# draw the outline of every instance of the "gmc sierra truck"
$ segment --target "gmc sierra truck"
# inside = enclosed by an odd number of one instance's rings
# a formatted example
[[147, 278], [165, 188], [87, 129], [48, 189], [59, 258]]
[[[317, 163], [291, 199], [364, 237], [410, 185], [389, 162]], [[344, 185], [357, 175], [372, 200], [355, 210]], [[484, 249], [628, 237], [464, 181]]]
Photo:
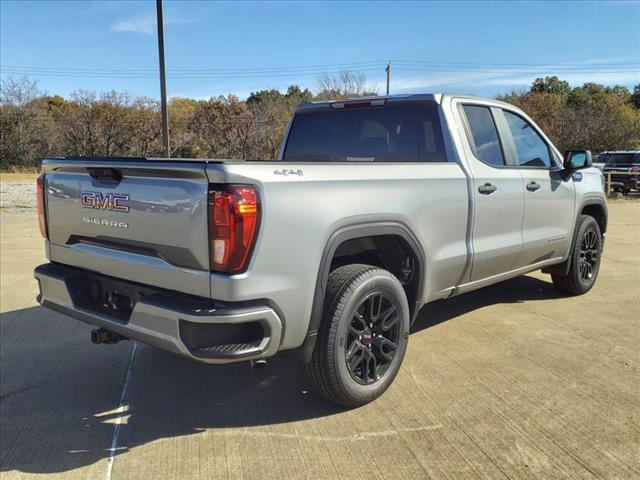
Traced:
[[590, 291], [597, 277], [608, 220], [601, 171], [591, 167], [591, 153], [583, 149], [561, 153], [527, 115], [509, 104], [472, 97], [435, 94], [381, 97], [300, 105], [293, 116], [278, 161], [188, 160], [144, 158], [45, 158], [38, 183], [39, 221], [49, 262], [36, 268], [40, 304], [97, 327], [91, 334], [95, 344], [131, 339], [210, 364], [249, 360], [255, 365], [278, 353], [300, 359], [309, 382], [320, 395], [345, 406], [359, 406], [379, 397], [391, 384], [403, 361], [413, 321], [424, 304], [464, 293], [539, 269], [550, 274], [555, 287], [574, 296]]

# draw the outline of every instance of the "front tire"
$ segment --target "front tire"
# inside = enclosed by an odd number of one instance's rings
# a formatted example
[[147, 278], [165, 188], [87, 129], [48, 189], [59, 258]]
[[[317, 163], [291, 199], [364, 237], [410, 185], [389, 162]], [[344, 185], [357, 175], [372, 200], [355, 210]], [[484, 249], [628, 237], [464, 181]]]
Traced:
[[315, 349], [311, 361], [303, 366], [303, 372], [316, 392], [329, 400], [348, 407], [361, 406], [381, 396], [393, 381], [399, 370], [407, 348], [410, 318], [406, 295], [398, 279], [386, 270], [368, 265], [354, 264], [338, 268], [330, 273], [327, 285], [322, 321]]
[[570, 264], [568, 273], [566, 275], [552, 274], [552, 280], [555, 287], [561, 291], [573, 295], [580, 295], [589, 291], [595, 283], [599, 270], [602, 251], [602, 238], [600, 229], [598, 223], [593, 217], [586, 215], [580, 215], [578, 219], [577, 233], [569, 259]]

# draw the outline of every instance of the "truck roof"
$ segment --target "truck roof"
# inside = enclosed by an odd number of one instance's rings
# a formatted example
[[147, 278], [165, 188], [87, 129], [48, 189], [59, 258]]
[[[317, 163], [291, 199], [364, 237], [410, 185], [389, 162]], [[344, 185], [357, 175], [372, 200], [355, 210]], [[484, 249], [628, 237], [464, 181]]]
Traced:
[[394, 102], [425, 101], [432, 101], [441, 104], [444, 99], [452, 97], [480, 100], [494, 102], [498, 104], [513, 106], [499, 100], [483, 98], [468, 94], [454, 94], [432, 93], [426, 93], [422, 94], [406, 94], [390, 95], [372, 96], [358, 97], [329, 101], [323, 101], [303, 102], [297, 105], [297, 111], [323, 109], [323, 108], [334, 107], [339, 104], [363, 102], [373, 102], [377, 101]]
[[608, 154], [635, 154], [640, 153], [640, 150], [615, 150], [611, 151], [604, 151], [599, 153], [599, 155]]

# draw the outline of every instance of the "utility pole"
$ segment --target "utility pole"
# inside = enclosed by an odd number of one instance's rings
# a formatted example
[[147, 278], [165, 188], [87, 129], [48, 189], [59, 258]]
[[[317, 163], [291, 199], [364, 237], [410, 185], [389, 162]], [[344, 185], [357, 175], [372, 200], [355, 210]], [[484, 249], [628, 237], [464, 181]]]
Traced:
[[391, 71], [390, 61], [389, 61], [386, 66], [385, 70], [386, 74], [386, 95], [388, 96], [390, 93], [390, 69]]
[[163, 19], [162, 4], [162, 0], [156, 0], [157, 14], [158, 49], [159, 53], [160, 84], [161, 90], [161, 107], [162, 129], [164, 157], [169, 158], [170, 157], [167, 104], [166, 91], [166, 75], [165, 70], [164, 47]]

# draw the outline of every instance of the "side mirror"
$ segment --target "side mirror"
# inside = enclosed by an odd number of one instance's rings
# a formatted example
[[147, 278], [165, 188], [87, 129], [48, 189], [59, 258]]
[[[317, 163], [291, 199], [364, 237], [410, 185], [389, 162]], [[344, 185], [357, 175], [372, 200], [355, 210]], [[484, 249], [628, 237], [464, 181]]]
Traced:
[[575, 170], [579, 169], [588, 168], [592, 166], [592, 153], [588, 150], [569, 150], [565, 152], [563, 164], [565, 170]]

